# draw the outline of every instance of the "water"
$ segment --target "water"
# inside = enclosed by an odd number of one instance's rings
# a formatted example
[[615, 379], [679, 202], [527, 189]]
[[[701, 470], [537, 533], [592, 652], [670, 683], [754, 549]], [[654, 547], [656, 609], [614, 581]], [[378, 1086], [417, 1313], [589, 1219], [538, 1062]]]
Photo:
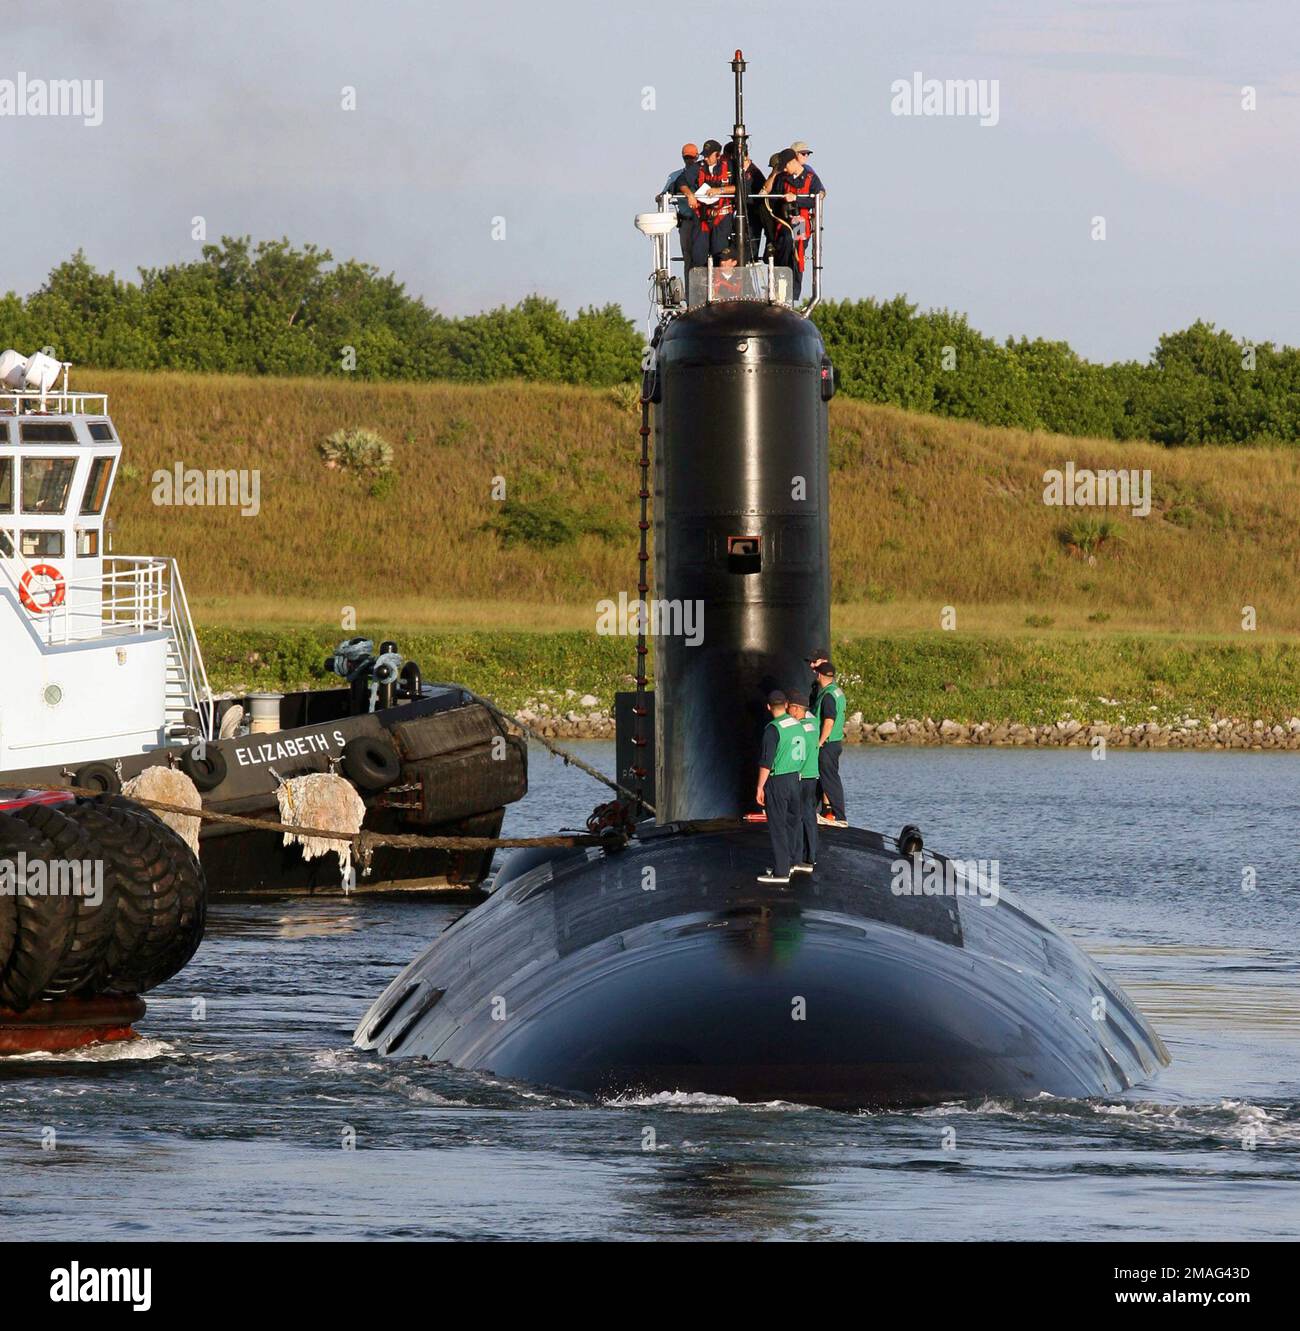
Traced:
[[[462, 907], [410, 899], [218, 904], [196, 962], [151, 999], [141, 1044], [0, 1065], [0, 1208], [26, 1238], [450, 1237], [569, 1238], [1257, 1238], [1300, 1235], [1300, 968], [1296, 960], [1295, 755], [1113, 753], [1102, 763], [1077, 750], [847, 749], [844, 764], [853, 820], [891, 832], [915, 820], [936, 849], [1000, 860], [1001, 880], [1073, 936], [1115, 974], [1159, 1028], [1176, 1061], [1153, 1085], [1107, 1101], [993, 1101], [898, 1114], [840, 1114], [785, 1104], [747, 1105], [674, 1095], [595, 1106], [426, 1064], [381, 1062], [350, 1049], [350, 1031], [373, 997]], [[535, 751], [531, 795], [508, 815], [508, 831], [525, 835], [578, 824], [603, 793], [586, 777]], [[609, 771], [611, 745], [574, 746]]]

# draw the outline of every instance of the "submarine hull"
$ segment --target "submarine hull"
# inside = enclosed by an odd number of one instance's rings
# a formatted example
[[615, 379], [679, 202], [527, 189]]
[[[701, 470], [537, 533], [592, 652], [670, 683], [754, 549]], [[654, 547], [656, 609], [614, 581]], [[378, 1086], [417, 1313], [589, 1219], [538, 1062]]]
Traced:
[[354, 1041], [387, 1057], [420, 1056], [514, 1080], [602, 1098], [679, 1091], [731, 1096], [746, 1102], [779, 1100], [843, 1109], [921, 1105], [985, 1095], [1082, 1097], [1117, 1093], [1147, 1078], [1169, 1061], [1164, 1046], [1130, 1001], [1077, 947], [1009, 896], [933, 896], [897, 891], [900, 856], [892, 841], [858, 829], [827, 829], [816, 875], [787, 890], [754, 883], [768, 851], [764, 828], [700, 823], [660, 826], [624, 852], [526, 852], [506, 864], [493, 897], [451, 927], [399, 976], [360, 1022]]

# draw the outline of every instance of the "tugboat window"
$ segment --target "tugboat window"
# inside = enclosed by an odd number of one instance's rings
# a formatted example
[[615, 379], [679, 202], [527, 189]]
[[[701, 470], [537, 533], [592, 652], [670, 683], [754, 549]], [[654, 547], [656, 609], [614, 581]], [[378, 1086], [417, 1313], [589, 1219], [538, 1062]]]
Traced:
[[0, 422], [0, 443], [4, 443], [8, 442], [9, 434], [9, 430], [8, 423], [4, 422]]
[[77, 437], [73, 425], [65, 422], [28, 422], [21, 425], [21, 438], [24, 443], [77, 443]]
[[13, 512], [14, 506], [14, 494], [13, 482], [14, 472], [12, 458], [0, 458], [0, 512]]
[[0, 530], [0, 557], [12, 557], [14, 550], [12, 534], [8, 531]]
[[90, 422], [88, 428], [91, 439], [100, 442], [112, 442], [114, 438], [111, 425], [107, 422]]
[[97, 528], [88, 530], [79, 530], [76, 535], [76, 552], [78, 557], [96, 557], [99, 552], [99, 533]]
[[66, 509], [76, 462], [74, 458], [23, 458], [22, 467], [22, 512], [49, 515], [62, 514]]
[[20, 536], [21, 555], [25, 558], [39, 557], [54, 558], [62, 558], [64, 553], [64, 535], [62, 531], [23, 531]]
[[106, 497], [112, 469], [112, 457], [97, 457], [93, 459], [80, 510], [81, 515], [93, 515], [102, 513]]

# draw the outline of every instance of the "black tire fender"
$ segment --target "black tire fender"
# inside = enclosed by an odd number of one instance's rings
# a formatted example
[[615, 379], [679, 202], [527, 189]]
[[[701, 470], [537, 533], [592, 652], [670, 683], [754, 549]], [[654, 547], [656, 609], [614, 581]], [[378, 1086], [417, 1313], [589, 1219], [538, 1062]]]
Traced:
[[83, 765], [74, 772], [72, 784], [76, 787], [90, 790], [96, 793], [118, 794], [122, 789], [122, 782], [114, 767], [107, 763], [97, 762]]
[[179, 761], [180, 768], [193, 782], [200, 791], [205, 792], [213, 790], [225, 780], [228, 773], [227, 761], [221, 750], [209, 744], [204, 746], [201, 758], [198, 754], [197, 747], [185, 749]]
[[[77, 817], [78, 803], [71, 802], [59, 805], [33, 803], [14, 813], [47, 841], [55, 857], [67, 868], [80, 864], [82, 895], [71, 898], [73, 923], [70, 943], [57, 969], [46, 979], [42, 996], [94, 993], [115, 929], [117, 897], [98, 848]], [[101, 876], [99, 901], [86, 893], [85, 870]]]
[[353, 784], [363, 791], [378, 792], [393, 784], [400, 776], [401, 764], [393, 744], [385, 737], [364, 735], [354, 737], [345, 744], [342, 753], [342, 763], [344, 771]]
[[[0, 1006], [22, 1011], [38, 999], [50, 979], [58, 972], [75, 940], [77, 901], [71, 897], [35, 896], [25, 895], [7, 898], [14, 908], [7, 926], [0, 929], [5, 936], [12, 934], [8, 956], [0, 967]], [[15, 861], [20, 852], [30, 861], [40, 859], [48, 861], [58, 857], [58, 851], [43, 834], [18, 815], [22, 809], [0, 815], [0, 855]]]
[[188, 961], [201, 942], [206, 914], [206, 887], [201, 867], [183, 840], [152, 813], [124, 797], [107, 797], [78, 806], [78, 816], [92, 834], [113, 874], [119, 896], [116, 926], [104, 968], [103, 987], [109, 993], [143, 993], [176, 974]]

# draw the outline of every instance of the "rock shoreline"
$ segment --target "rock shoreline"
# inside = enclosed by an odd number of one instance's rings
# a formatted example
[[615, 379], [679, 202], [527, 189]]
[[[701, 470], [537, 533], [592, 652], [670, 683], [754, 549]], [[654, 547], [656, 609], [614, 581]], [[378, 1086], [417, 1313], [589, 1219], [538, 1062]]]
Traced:
[[[1090, 747], [1103, 738], [1108, 748], [1175, 749], [1300, 750], [1300, 717], [1291, 717], [1284, 723], [1252, 720], [1184, 718], [1174, 722], [1084, 722], [1073, 718], [1034, 725], [1008, 721], [967, 723], [945, 718], [866, 720], [861, 712], [852, 713], [846, 723], [845, 742], [866, 744], [986, 746], [999, 747]], [[614, 739], [613, 713], [599, 707], [598, 700], [588, 694], [566, 705], [529, 704], [515, 712], [519, 720], [546, 738]]]

